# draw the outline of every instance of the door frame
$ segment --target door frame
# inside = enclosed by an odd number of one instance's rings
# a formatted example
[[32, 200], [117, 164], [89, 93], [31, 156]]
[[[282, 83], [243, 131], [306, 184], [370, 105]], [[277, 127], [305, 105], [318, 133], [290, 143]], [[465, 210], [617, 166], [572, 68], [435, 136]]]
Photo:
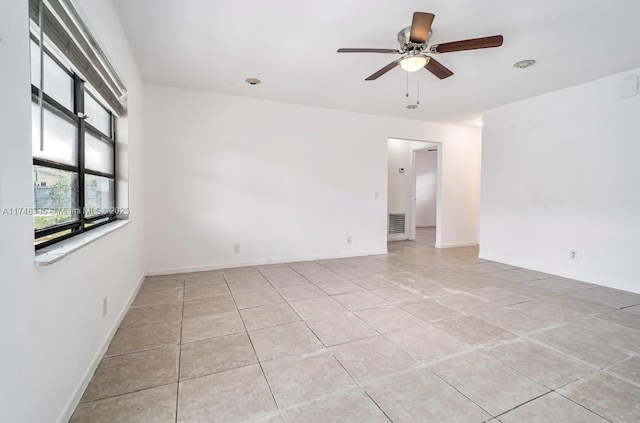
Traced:
[[415, 163], [418, 152], [426, 150], [436, 150], [436, 235], [435, 248], [441, 248], [442, 230], [442, 214], [441, 210], [442, 196], [442, 157], [443, 143], [429, 142], [435, 145], [412, 150], [412, 167], [411, 190], [413, 197], [410, 210], [409, 223], [408, 240], [416, 240], [416, 216], [417, 184], [416, 180], [417, 176]]

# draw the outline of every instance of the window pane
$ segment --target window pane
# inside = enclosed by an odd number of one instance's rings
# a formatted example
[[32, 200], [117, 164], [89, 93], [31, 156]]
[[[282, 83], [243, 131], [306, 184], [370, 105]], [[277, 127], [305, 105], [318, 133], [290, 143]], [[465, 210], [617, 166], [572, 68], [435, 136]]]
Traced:
[[[73, 111], [73, 81], [70, 75], [53, 60], [50, 56], [44, 53], [44, 92], [71, 111]], [[35, 42], [31, 41], [31, 81], [34, 86], [40, 88], [40, 48]]]
[[40, 108], [36, 103], [32, 103], [32, 149], [34, 157], [54, 161], [60, 163], [77, 166], [77, 131], [75, 123], [50, 111], [45, 106], [44, 113], [44, 137], [43, 148], [41, 151], [40, 136]]
[[34, 227], [37, 230], [73, 221], [79, 220], [78, 199], [78, 173], [40, 166], [33, 166], [34, 200], [35, 211], [34, 216]]
[[62, 231], [52, 234], [36, 238], [35, 241], [35, 246], [48, 241], [61, 237], [70, 233], [74, 230], [70, 229], [67, 229], [67, 230]]
[[113, 144], [109, 141], [98, 138], [86, 131], [85, 136], [85, 167], [88, 169], [100, 172], [112, 174], [114, 173], [113, 152]]
[[105, 217], [103, 218], [97, 219], [91, 222], [85, 223], [84, 227], [87, 228], [109, 221], [112, 218], [110, 217]]
[[113, 179], [87, 174], [85, 176], [85, 216], [90, 217], [114, 212], [114, 181]]
[[88, 116], [87, 122], [109, 137], [111, 137], [110, 124], [110, 113], [104, 108], [89, 94], [85, 90], [84, 101], [84, 114]]

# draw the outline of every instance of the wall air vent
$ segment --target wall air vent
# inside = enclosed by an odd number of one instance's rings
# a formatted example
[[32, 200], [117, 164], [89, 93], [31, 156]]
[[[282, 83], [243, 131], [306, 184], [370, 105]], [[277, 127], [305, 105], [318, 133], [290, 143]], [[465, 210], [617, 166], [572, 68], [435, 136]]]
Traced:
[[405, 214], [389, 214], [388, 233], [391, 234], [401, 234], [405, 233]]

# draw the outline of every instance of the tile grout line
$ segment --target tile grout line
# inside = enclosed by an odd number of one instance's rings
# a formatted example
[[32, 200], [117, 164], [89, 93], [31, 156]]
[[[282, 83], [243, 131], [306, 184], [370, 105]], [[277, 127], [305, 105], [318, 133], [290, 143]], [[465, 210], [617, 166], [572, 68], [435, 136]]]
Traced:
[[[551, 350], [557, 353], [574, 361], [576, 361], [589, 367], [595, 370], [595, 371], [599, 371], [608, 366], [598, 366], [594, 364], [584, 360], [578, 357], [567, 353], [550, 345], [544, 343], [535, 339], [529, 337], [530, 334], [527, 334], [520, 337], [525, 340], [526, 340], [535, 344]], [[563, 326], [560, 326], [552, 329], [556, 329]]]
[[136, 393], [159, 388], [172, 385], [178, 382], [167, 382], [169, 383], [164, 383], [157, 385], [150, 386], [137, 389], [104, 397], [90, 401], [79, 402], [79, 405], [84, 404], [89, 404], [96, 403], [102, 401], [125, 396]]
[[[335, 356], [333, 352], [309, 325], [308, 325], [306, 320], [302, 318], [296, 309], [294, 308], [287, 301], [287, 304], [298, 316], [307, 328], [316, 338], [324, 348], [339, 365], [343, 369], [365, 394], [365, 395], [371, 399], [371, 400], [387, 419], [392, 422], [392, 420], [387, 414], [379, 405], [369, 394], [359, 382], [355, 378], [344, 366]], [[374, 336], [382, 336], [382, 334], [376, 329], [372, 327], [358, 316], [351, 312], [349, 314], [357, 318], [368, 327], [371, 327], [378, 335]], [[327, 396], [336, 395], [342, 392], [346, 392], [347, 390], [339, 391]], [[296, 404], [295, 407], [299, 407], [303, 404]], [[423, 366], [419, 361], [416, 362]], [[316, 401], [319, 399], [315, 399], [311, 401]], [[352, 342], [357, 342], [355, 341], [349, 341]], [[276, 400], [276, 405], [278, 404]], [[279, 410], [281, 408], [278, 406]], [[265, 377], [266, 380], [266, 374]], [[275, 396], [274, 399], [275, 402]]]
[[429, 367], [425, 366], [428, 371], [447, 385], [449, 386], [480, 409], [486, 413], [493, 418], [497, 418], [494, 415], [473, 400], [465, 394], [455, 386], [449, 382]]
[[[372, 398], [364, 387], [351, 373], [335, 355], [329, 346], [325, 344], [307, 323], [303, 318], [303, 321], [305, 325], [316, 337], [324, 347], [324, 348], [350, 377], [356, 384], [384, 415], [390, 422], [394, 422], [390, 417], [376, 401]], [[357, 316], [353, 313], [349, 313], [362, 321], [366, 325], [374, 330], [378, 335], [350, 341], [340, 344], [332, 345], [332, 347], [360, 341], [364, 339], [370, 339], [379, 336], [390, 342], [387, 338], [382, 335], [379, 331]], [[419, 366], [405, 371], [411, 371], [423, 368], [425, 368], [424, 364], [418, 360], [414, 360], [421, 366]], [[327, 396], [335, 395], [349, 390], [343, 390]], [[392, 376], [393, 375], [385, 375], [387, 376]]]
[[[579, 406], [592, 413], [596, 415], [609, 422], [614, 423], [614, 421], [613, 421], [608, 418], [593, 410], [567, 396], [566, 396], [561, 393], [554, 390], [555, 393], [563, 398], [564, 398]], [[586, 375], [588, 376], [583, 376], [586, 377], [591, 375]]]
[[[526, 404], [551, 393], [555, 393], [565, 398], [587, 410], [599, 416], [608, 421], [610, 420], [581, 404], [561, 394], [558, 390], [564, 387], [591, 376], [598, 372], [602, 372], [602, 369], [596, 368], [591, 364], [575, 358], [575, 360], [587, 365], [593, 369], [590, 372], [555, 388], [550, 387], [528, 375], [522, 372], [496, 356], [490, 355], [492, 357], [523, 376], [550, 390], [543, 394], [522, 403], [498, 415], [494, 416], [494, 418], [498, 418]], [[544, 344], [541, 344], [523, 337], [523, 339], [554, 351], [558, 353], [562, 356], [565, 356], [574, 359], [574, 357], [552, 348]], [[628, 358], [619, 362], [618, 363], [628, 360]], [[518, 340], [513, 340], [510, 342], [514, 342]]]
[[[351, 373], [335, 355], [332, 350], [327, 347], [328, 351], [334, 359], [351, 378], [356, 384], [372, 401], [381, 412], [391, 421], [393, 421], [387, 414], [379, 404], [371, 397], [365, 388]], [[385, 375], [385, 377], [390, 377], [399, 373], [402, 373], [417, 370], [424, 368], [424, 364], [417, 362], [420, 366], [399, 372], [393, 373], [389, 375]], [[376, 378], [369, 381], [372, 382], [383, 378]]]
[[497, 419], [516, 409], [521, 407], [538, 399], [550, 394], [551, 393], [556, 391], [552, 390], [549, 390], [549, 391], [530, 399], [515, 406], [510, 409], [507, 410], [494, 416], [493, 417]]
[[248, 367], [254, 366], [257, 364], [255, 363], [248, 363], [250, 364], [245, 364], [221, 370], [219, 370], [207, 373], [200, 374], [196, 376], [185, 378], [180, 381], [182, 382], [191, 381], [199, 379], [218, 374], [226, 372], [233, 370], [242, 369]]
[[[273, 392], [271, 385], [268, 380], [264, 371], [264, 369], [261, 363], [254, 345], [248, 330], [247, 329], [246, 324], [238, 308], [233, 292], [229, 289], [231, 293], [232, 298], [236, 307], [236, 311], [238, 314], [245, 330], [246, 335], [251, 345], [253, 351], [256, 358], [257, 363], [260, 368], [263, 378], [266, 383], [270, 393], [275, 406], [279, 413], [280, 408]], [[225, 274], [223, 272], [223, 276], [227, 284], [227, 288], [229, 283]], [[262, 276], [263, 274], [260, 270], [256, 269]], [[271, 285], [268, 280], [266, 281]]]
[[176, 405], [175, 418], [174, 422], [178, 422], [179, 400], [180, 382], [181, 370], [182, 362], [181, 364], [182, 342], [182, 333], [184, 317], [184, 301], [186, 294], [186, 279], [183, 279], [183, 293], [181, 314], [180, 327], [179, 341], [178, 360], [178, 367], [176, 389]]
[[[165, 344], [160, 346], [147, 348], [146, 349], [136, 350], [129, 351], [117, 354], [110, 355], [108, 356], [104, 356], [103, 359], [109, 359], [114, 358], [121, 357], [133, 354], [144, 353], [161, 350], [165, 349], [169, 347], [180, 347], [181, 344], [179, 342], [175, 344]], [[176, 323], [175, 321], [170, 323]], [[140, 327], [145, 327], [143, 326], [137, 326]]]

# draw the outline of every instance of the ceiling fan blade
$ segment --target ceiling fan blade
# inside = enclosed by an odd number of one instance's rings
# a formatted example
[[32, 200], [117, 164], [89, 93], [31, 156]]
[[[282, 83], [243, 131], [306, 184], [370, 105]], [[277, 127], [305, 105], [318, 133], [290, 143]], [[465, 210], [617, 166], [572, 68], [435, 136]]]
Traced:
[[415, 43], [422, 44], [426, 42], [435, 15], [430, 13], [418, 12], [413, 13], [413, 17], [410, 34], [410, 42]]
[[398, 66], [398, 62], [397, 60], [390, 63], [365, 79], [366, 81], [375, 80], [389, 71], [393, 69]]
[[503, 42], [503, 35], [497, 35], [495, 36], [485, 37], [465, 40], [433, 45], [430, 50], [435, 53], [444, 53], [467, 50], [489, 48], [502, 46]]
[[433, 74], [440, 79], [444, 79], [449, 77], [453, 75], [453, 72], [436, 60], [431, 58], [424, 67]]
[[339, 53], [386, 53], [399, 54], [400, 52], [399, 50], [393, 49], [387, 49], [367, 48], [341, 48], [336, 51]]

